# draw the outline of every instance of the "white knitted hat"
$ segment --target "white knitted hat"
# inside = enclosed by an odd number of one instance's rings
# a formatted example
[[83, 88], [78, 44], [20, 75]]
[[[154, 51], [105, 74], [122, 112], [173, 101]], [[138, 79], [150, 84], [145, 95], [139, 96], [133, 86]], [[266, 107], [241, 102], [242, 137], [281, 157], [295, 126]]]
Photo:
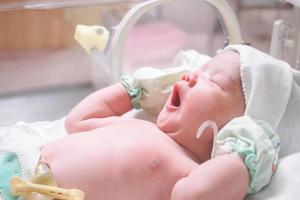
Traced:
[[225, 50], [232, 50], [237, 51], [240, 55], [240, 71], [242, 84], [246, 105], [245, 115], [268, 122], [278, 134], [281, 140], [281, 148], [280, 157], [282, 157], [292, 153], [300, 151], [300, 72], [293, 69], [285, 62], [274, 58], [258, 50], [246, 45], [232, 45], [225, 48]]

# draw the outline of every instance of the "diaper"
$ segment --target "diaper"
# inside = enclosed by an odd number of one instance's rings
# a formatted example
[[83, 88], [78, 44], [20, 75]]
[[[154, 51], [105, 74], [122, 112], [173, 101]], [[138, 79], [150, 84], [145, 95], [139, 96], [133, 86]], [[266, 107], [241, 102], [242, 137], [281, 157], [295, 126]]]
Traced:
[[[12, 176], [22, 177], [22, 179], [29, 180], [36, 183], [41, 182], [45, 182], [41, 177], [45, 179], [46, 175], [41, 176], [39, 171], [43, 171], [45, 175], [45, 166], [43, 170], [39, 170], [43, 164], [42, 162], [39, 162], [40, 158], [40, 148], [44, 145], [48, 143], [66, 135], [66, 132], [48, 132], [52, 128], [48, 125], [41, 126], [41, 123], [35, 123], [35, 125], [24, 123], [26, 122], [18, 122], [18, 123], [9, 128], [0, 138], [0, 184], [1, 190], [0, 199], [7, 200], [15, 200], [20, 198], [11, 194], [10, 181]], [[54, 185], [52, 184], [46, 183], [49, 185]]]
[[5, 151], [1, 150], [3, 151], [0, 151], [0, 199], [7, 200], [17, 200], [18, 198], [17, 196], [13, 196], [10, 191], [10, 181], [12, 176], [21, 176], [21, 169], [19, 161], [16, 154], [11, 152]]
[[223, 127], [214, 139], [214, 146], [212, 156], [213, 157], [228, 153], [238, 153], [242, 157], [250, 175], [248, 194], [254, 193], [259, 191], [270, 182], [272, 177], [275, 172], [278, 165], [278, 157], [280, 146], [280, 141], [278, 136], [273, 131], [269, 124], [263, 121], [255, 120], [248, 116], [242, 116], [244, 117], [235, 118]]
[[[0, 150], [0, 200], [24, 200], [28, 199], [35, 200], [53, 200], [53, 197], [48, 195], [44, 193], [40, 193], [43, 186], [44, 186], [43, 192], [48, 191], [45, 188], [45, 186], [57, 186], [57, 184], [49, 166], [42, 161], [38, 163], [33, 176], [29, 180], [25, 180], [21, 178], [21, 169], [20, 162], [16, 153]], [[33, 188], [33, 184], [38, 187]]]
[[46, 131], [47, 127], [46, 126], [44, 130], [40, 127], [36, 127], [31, 124], [23, 122], [18, 122], [9, 129], [5, 134], [1, 136], [0, 141], [0, 150], [11, 152], [16, 154], [20, 163], [21, 171], [22, 178], [27, 179], [31, 177], [34, 173], [34, 171], [39, 161], [40, 157], [40, 148], [44, 145], [48, 143], [66, 135], [66, 132], [50, 132]]

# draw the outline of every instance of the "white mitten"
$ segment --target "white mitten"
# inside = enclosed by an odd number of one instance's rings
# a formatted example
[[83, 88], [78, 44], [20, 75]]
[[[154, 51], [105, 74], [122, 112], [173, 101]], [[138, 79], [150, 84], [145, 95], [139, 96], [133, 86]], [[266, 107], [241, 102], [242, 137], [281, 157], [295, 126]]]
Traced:
[[200, 67], [208, 61], [210, 57], [200, 54], [192, 50], [187, 51], [182, 51], [177, 54], [173, 62], [173, 66], [181, 66], [162, 69], [158, 69], [149, 67], [139, 69], [131, 76], [126, 75], [121, 78], [121, 82], [126, 88], [131, 99], [132, 106], [137, 109], [141, 108], [149, 114], [153, 115], [157, 115], [162, 109], [172, 89], [173, 84], [178, 81], [179, 81], [182, 75], [194, 69], [195, 68]]
[[158, 69], [149, 67], [145, 67], [137, 70], [132, 76], [123, 76], [121, 80], [123, 85], [125, 86], [131, 99], [132, 106], [137, 109], [142, 108], [148, 113], [152, 115], [158, 114], [161, 110], [171, 91], [173, 84], [179, 80], [181, 76], [189, 71], [187, 67], [181, 67], [162, 69]]

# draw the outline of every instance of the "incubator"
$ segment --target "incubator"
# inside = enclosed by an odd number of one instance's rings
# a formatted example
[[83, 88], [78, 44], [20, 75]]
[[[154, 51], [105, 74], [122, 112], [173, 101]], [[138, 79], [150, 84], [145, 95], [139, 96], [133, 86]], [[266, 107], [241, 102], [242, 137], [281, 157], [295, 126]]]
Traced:
[[291, 21], [287, 21], [279, 19], [274, 22], [273, 29], [272, 38], [270, 48], [270, 54], [275, 57], [286, 61], [292, 66], [296, 68], [296, 69], [300, 69], [300, 1], [296, 0], [286, 0], [293, 5], [293, 18]]
[[[64, 86], [90, 84], [98, 88], [102, 87], [119, 80], [121, 74], [130, 73], [140, 67], [145, 66], [165, 67], [170, 65], [177, 52], [184, 49], [195, 49], [205, 54], [212, 55], [227, 43], [236, 40], [238, 44], [241, 40], [239, 27], [235, 16], [233, 12], [225, 1], [204, 1], [194, 0], [182, 1], [178, 0], [170, 1], [115, 0], [61, 1], [43, 1], [39, 0], [21, 1], [1, 1], [0, 6], [0, 24], [2, 31], [0, 38], [1, 61], [0, 66], [3, 70], [0, 75], [1, 94], [12, 93]], [[106, 28], [109, 34], [108, 44], [104, 51], [88, 55], [73, 38], [74, 31], [77, 24], [88, 25], [98, 25]], [[190, 13], [187, 17], [186, 13]]]
[[[92, 84], [97, 88], [119, 81], [121, 75], [133, 72], [142, 66], [153, 66], [161, 68], [170, 66], [174, 57], [182, 49], [193, 49], [208, 55], [213, 55], [221, 48], [229, 44], [244, 44], [238, 22], [237, 17], [226, 1], [220, 0], [150, 0], [146, 1], [138, 0], [125, 1], [111, 0], [88, 0], [84, 1], [76, 0], [62, 0], [50, 1], [32, 0], [30, 1], [1, 1], [0, 6], [0, 15], [3, 19], [0, 23], [7, 31], [0, 39], [1, 58], [0, 67], [15, 67], [22, 71], [27, 67], [40, 66], [34, 69], [36, 77], [29, 76], [30, 72], [21, 72], [24, 76], [20, 79], [12, 75], [8, 77], [0, 73], [0, 85], [4, 86], [2, 93], [16, 92], [64, 85], [81, 84]], [[290, 1], [295, 4], [295, 22], [288, 24], [282, 21], [275, 21], [270, 51], [272, 56], [286, 60], [295, 67], [299, 69], [300, 51], [300, 40], [299, 36], [300, 26], [300, 14], [299, 1]], [[45, 132], [49, 131], [64, 131], [63, 120], [40, 125], [32, 125], [37, 130]], [[45, 72], [45, 66], [54, 69], [55, 73], [51, 76]], [[4, 22], [9, 19], [15, 19], [15, 26]], [[37, 25], [39, 29], [30, 29], [31, 24]], [[16, 183], [29, 184], [20, 180], [15, 180]], [[72, 38], [77, 27], [75, 38], [81, 46]], [[180, 7], [180, 11], [174, 13], [173, 9]], [[1, 134], [9, 129], [0, 129]], [[58, 193], [69, 192], [57, 189]], [[50, 191], [55, 187], [43, 188]], [[36, 186], [28, 184], [33, 188]], [[66, 71], [61, 71], [62, 67]]]
[[[143, 1], [103, 1], [99, 0], [79, 1], [35, 1], [1, 1], [0, 6], [0, 24], [3, 28], [0, 39], [0, 51], [2, 59], [0, 66], [11, 72], [10, 74], [1, 73], [0, 84], [3, 88], [2, 93], [8, 93], [40, 89], [65, 85], [91, 83], [98, 88], [119, 81], [121, 74], [129, 73], [142, 66], [169, 67], [176, 53], [183, 49], [196, 49], [204, 53], [213, 55], [219, 49], [230, 43], [241, 43], [241, 36], [237, 20], [229, 5], [223, 0], [206, 1], [190, 0], [187, 7], [182, 9], [181, 14], [172, 12], [173, 7], [180, 7], [187, 3], [180, 1], [159, 0]], [[52, 177], [48, 173], [38, 174], [26, 180], [14, 177], [2, 184], [10, 186], [10, 190], [3, 190], [5, 200], [10, 199], [17, 199], [20, 195], [26, 199], [51, 199], [55, 198], [81, 200], [84, 195], [81, 191], [74, 189], [68, 190], [56, 187]], [[195, 14], [187, 19], [184, 13], [191, 12], [191, 8]], [[52, 76], [47, 73], [47, 68], [55, 71]], [[73, 37], [76, 25], [78, 28], [74, 37], [80, 44], [76, 43]], [[16, 68], [22, 73], [14, 75]], [[69, 68], [66, 72], [59, 70]], [[195, 23], [200, 25], [194, 28]]]

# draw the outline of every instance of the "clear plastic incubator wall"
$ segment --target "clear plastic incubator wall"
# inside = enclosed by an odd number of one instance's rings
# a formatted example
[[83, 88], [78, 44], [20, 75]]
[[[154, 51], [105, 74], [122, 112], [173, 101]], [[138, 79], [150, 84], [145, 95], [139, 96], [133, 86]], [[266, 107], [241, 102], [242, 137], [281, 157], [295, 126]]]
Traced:
[[[160, 68], [170, 66], [176, 54], [181, 50], [193, 49], [211, 56], [215, 55], [216, 51], [229, 43], [240, 43], [245, 42], [274, 56], [288, 61], [291, 65], [296, 67], [296, 47], [299, 46], [295, 36], [299, 27], [294, 25], [299, 17], [294, 17], [293, 5], [275, 0], [260, 1], [256, 0], [212, 0], [129, 0], [125, 1], [115, 0], [88, 0], [84, 1], [76, 0], [1, 0], [0, 5], [0, 98], [0, 111], [0, 117], [4, 119], [2, 125], [8, 125], [18, 120], [32, 121], [43, 120], [54, 120], [63, 116], [81, 99], [92, 91], [101, 88], [119, 80], [120, 75], [130, 73], [143, 66], [148, 66]], [[78, 24], [104, 26], [109, 33], [108, 43], [104, 51], [88, 54], [74, 38], [75, 29]], [[31, 96], [42, 92], [49, 93], [57, 99], [42, 96], [40, 101], [49, 100], [50, 104], [47, 110], [42, 105], [37, 109], [38, 105], [32, 106]], [[71, 91], [78, 96], [69, 101], [66, 95], [62, 97], [55, 94], [56, 90], [69, 90], [70, 87], [76, 89]], [[76, 90], [83, 87], [84, 91], [79, 96]], [[22, 103], [27, 101], [26, 106], [19, 103], [16, 98], [22, 99]], [[281, 19], [280, 23], [275, 21]]]
[[[149, 66], [159, 68], [169, 67], [172, 63], [175, 56], [181, 50], [193, 49], [210, 56], [215, 55], [218, 50], [229, 44], [249, 44], [287, 62], [293, 67], [300, 69], [300, 0], [281, 1], [273, 0], [264, 1], [254, 0], [146, 0], [129, 0], [125, 1], [109, 0], [0, 0], [0, 102], [4, 99], [18, 95], [26, 100], [29, 94], [42, 91], [49, 91], [61, 88], [88, 86], [91, 91], [99, 89], [119, 80], [120, 75], [131, 73], [140, 67]], [[268, 199], [276, 200], [287, 199], [299, 199], [299, 179], [300, 153], [281, 159], [283, 166], [271, 185], [260, 193], [247, 197], [247, 200]], [[85, 49], [75, 40], [74, 35], [78, 24], [90, 26], [97, 25], [105, 28], [100, 32], [107, 34], [107, 40], [99, 51], [95, 48]], [[48, 127], [64, 131], [63, 120], [53, 121], [59, 117], [50, 119], [45, 129], [39, 123], [31, 125], [39, 130], [55, 130]], [[47, 101], [46, 97], [41, 99], [44, 103], [43, 112], [49, 110], [56, 112], [63, 110], [62, 106], [51, 110], [52, 102]], [[13, 107], [6, 106], [10, 113], [1, 111], [0, 106], [0, 118], [3, 119], [14, 111]], [[21, 109], [16, 109], [17, 119], [21, 121], [26, 105]], [[0, 127], [0, 133], [5, 133], [10, 127]], [[30, 101], [31, 109], [37, 106]], [[68, 98], [64, 95], [61, 100]], [[36, 119], [40, 121], [46, 119]]]
[[[116, 80], [118, 75], [114, 74], [111, 67], [111, 56], [116, 53], [111, 51], [114, 36], [118, 34], [119, 24], [128, 11], [136, 5], [148, 1], [116, 1], [112, 0], [62, 1], [38, 1], [0, 1], [0, 24], [1, 28], [0, 39], [0, 53], [1, 59], [0, 88], [1, 94], [8, 94], [70, 85], [91, 84], [98, 88], [106, 85]], [[225, 35], [226, 31], [223, 20], [216, 8], [205, 1], [193, 0], [182, 1], [175, 0], [153, 7], [138, 18], [124, 40], [122, 51], [122, 73], [129, 73], [142, 66], [163, 67], [170, 65], [176, 53], [184, 49], [195, 49], [205, 54], [212, 55], [228, 41]], [[110, 33], [108, 45], [104, 51], [89, 55], [84, 50], [74, 39], [75, 28], [77, 24], [105, 26]]]

